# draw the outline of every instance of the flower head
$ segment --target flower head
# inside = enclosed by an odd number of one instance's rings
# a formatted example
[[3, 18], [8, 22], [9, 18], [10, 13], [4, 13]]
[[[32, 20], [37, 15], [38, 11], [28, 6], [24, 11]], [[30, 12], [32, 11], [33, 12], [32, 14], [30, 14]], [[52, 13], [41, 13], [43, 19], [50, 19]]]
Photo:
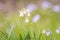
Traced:
[[28, 23], [29, 21], [29, 19], [27, 18], [25, 18], [25, 23]]
[[60, 5], [54, 5], [52, 9], [53, 9], [54, 12], [59, 12], [60, 10]]
[[60, 26], [55, 30], [58, 35], [60, 32]]
[[46, 34], [48, 36], [52, 33], [49, 31], [47, 31]]
[[36, 5], [32, 3], [30, 3], [29, 5], [28, 3], [27, 9], [31, 12], [37, 9], [37, 5]]
[[47, 2], [49, 1], [46, 1], [42, 2], [42, 7], [43, 9], [47, 9], [47, 8], [51, 7], [51, 3]]
[[45, 34], [46, 32], [46, 30], [42, 30], [42, 33]]
[[40, 18], [40, 15], [38, 14], [34, 16], [32, 20], [32, 22], [36, 23]]

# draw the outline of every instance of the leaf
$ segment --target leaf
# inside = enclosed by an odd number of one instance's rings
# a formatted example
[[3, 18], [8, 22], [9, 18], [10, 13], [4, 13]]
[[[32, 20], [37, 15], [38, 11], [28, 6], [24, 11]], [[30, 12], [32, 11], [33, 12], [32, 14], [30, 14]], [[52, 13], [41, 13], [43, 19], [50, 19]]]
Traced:
[[31, 37], [29, 33], [28, 33], [26, 37], [25, 36], [25, 40], [31, 40]]
[[21, 33], [20, 35], [19, 33], [19, 39], [22, 40], [23, 40], [22, 37]]

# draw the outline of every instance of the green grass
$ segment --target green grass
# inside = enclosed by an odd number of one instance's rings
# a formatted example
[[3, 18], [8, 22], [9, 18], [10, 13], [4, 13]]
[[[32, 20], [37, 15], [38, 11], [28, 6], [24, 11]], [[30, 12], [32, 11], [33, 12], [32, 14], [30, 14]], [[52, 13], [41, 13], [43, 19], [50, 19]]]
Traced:
[[[28, 24], [24, 23], [24, 20], [26, 16], [22, 18], [20, 16], [19, 18], [19, 13], [18, 12], [14, 14], [13, 13], [9, 14], [9, 16], [6, 15], [8, 14], [4, 14], [4, 12], [0, 12], [0, 40], [60, 40], [60, 34], [57, 34], [56, 31], [55, 33], [56, 27], [57, 29], [60, 24], [60, 20], [59, 16], [60, 18], [60, 13], [56, 13], [54, 12], [50, 9], [45, 10], [39, 9], [31, 13], [31, 17], [29, 17], [30, 21]], [[41, 19], [36, 23], [34, 23], [31, 21], [32, 17], [36, 14], [40, 14], [41, 15]], [[49, 29], [52, 33], [48, 36], [45, 35], [47, 34], [43, 34], [42, 31], [44, 28], [47, 32]], [[9, 33], [10, 31], [10, 35]], [[32, 23], [32, 24], [31, 25], [31, 23]], [[12, 27], [13, 27], [13, 28], [12, 29]]]

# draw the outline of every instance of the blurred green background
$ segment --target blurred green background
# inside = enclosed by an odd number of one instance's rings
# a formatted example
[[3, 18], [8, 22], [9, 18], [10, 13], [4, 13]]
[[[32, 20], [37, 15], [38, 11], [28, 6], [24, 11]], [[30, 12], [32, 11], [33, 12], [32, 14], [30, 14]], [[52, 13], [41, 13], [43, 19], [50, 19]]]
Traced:
[[[60, 40], [60, 5], [60, 0], [0, 0], [0, 40]], [[30, 11], [31, 15], [31, 16], [28, 17], [26, 14], [24, 17], [20, 17], [20, 15], [19, 11], [23, 11], [21, 12], [27, 11], [23, 9], [27, 9], [27, 7], [30, 3], [35, 4], [37, 5], [37, 8], [37, 9], [32, 11], [31, 13]], [[36, 14], [40, 15], [40, 18], [35, 24], [32, 20], [35, 15], [38, 15]], [[48, 8], [44, 9], [46, 7], [46, 4], [45, 7], [43, 5], [44, 8], [42, 8], [42, 3], [46, 1], [49, 2], [53, 5], [50, 5], [46, 3], [47, 5], [47, 7]], [[29, 20], [29, 22], [27, 23], [24, 22], [25, 18], [28, 18]], [[58, 5], [59, 7], [58, 7], [55, 9], [53, 9], [54, 4], [55, 5]], [[31, 5], [29, 8], [29, 9], [33, 8], [32, 9], [36, 8], [36, 7], [35, 7]], [[56, 11], [57, 10], [59, 11]]]

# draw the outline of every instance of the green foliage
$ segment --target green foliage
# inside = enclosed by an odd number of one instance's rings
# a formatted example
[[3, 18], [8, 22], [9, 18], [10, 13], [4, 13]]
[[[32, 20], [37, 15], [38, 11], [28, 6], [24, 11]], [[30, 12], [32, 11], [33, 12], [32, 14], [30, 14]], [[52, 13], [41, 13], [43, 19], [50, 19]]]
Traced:
[[[47, 10], [42, 10], [42, 9], [40, 10], [40, 9], [37, 10], [36, 11], [32, 12], [32, 14], [31, 14], [32, 16], [30, 17], [30, 22], [28, 24], [26, 24], [23, 21], [25, 17], [24, 18], [19, 17], [18, 13], [16, 13], [16, 15], [15, 14], [11, 14], [9, 15], [9, 18], [6, 17], [6, 16], [2, 16], [3, 18], [0, 18], [2, 20], [3, 19], [3, 21], [1, 21], [3, 23], [3, 26], [2, 25], [0, 25], [1, 28], [3, 29], [0, 31], [0, 40], [60, 40], [60, 34], [58, 34], [55, 32], [55, 30], [57, 28], [57, 26], [59, 26], [60, 25], [60, 21], [59, 21], [60, 19], [59, 18], [60, 17], [60, 13], [56, 13], [51, 11], [51, 9], [49, 10], [48, 8]], [[41, 19], [37, 23], [33, 23], [31, 21], [32, 18], [35, 14], [40, 14], [41, 15]], [[51, 35], [48, 36], [46, 36], [46, 34], [42, 34], [41, 30], [46, 29], [47, 30], [50, 29], [52, 33], [51, 33]], [[14, 24], [14, 27], [9, 37], [9, 34], [8, 34], [9, 32], [8, 31], [10, 31], [11, 28], [13, 23]], [[44, 11], [44, 12], [43, 12]], [[31, 24], [32, 23], [32, 24]], [[8, 30], [7, 29], [8, 29]], [[6, 30], [7, 30], [7, 31]]]

